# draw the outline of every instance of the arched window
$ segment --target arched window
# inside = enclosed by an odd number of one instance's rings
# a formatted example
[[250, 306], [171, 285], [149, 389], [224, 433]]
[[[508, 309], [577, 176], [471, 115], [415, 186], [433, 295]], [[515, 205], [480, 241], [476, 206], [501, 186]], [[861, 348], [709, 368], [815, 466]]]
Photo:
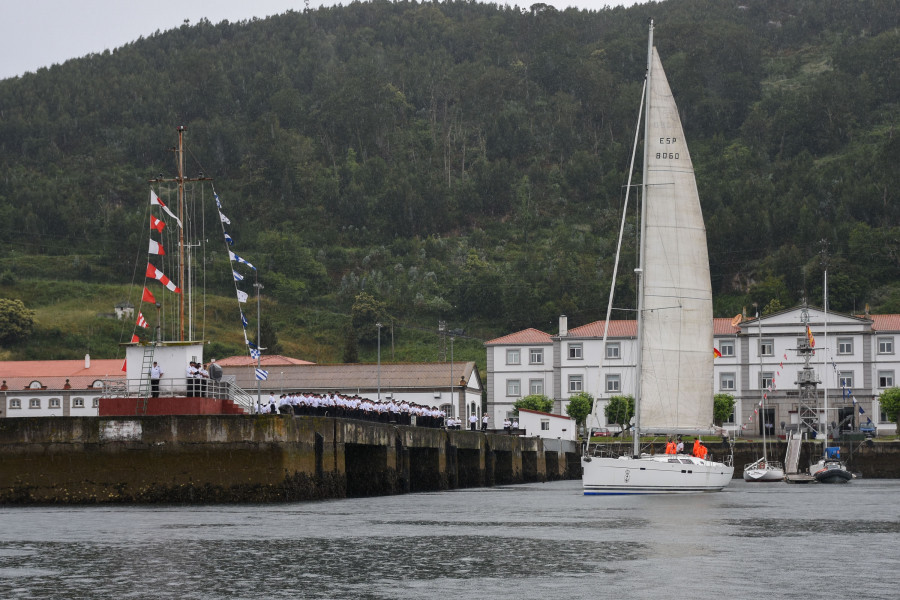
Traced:
[[96, 388], [102, 388], [103, 386], [103, 381], [101, 380], [96, 380], [92, 383], [91, 387]]
[[84, 402], [84, 398], [78, 397], [74, 398], [73, 399], [73, 407], [76, 408], [84, 408], [85, 404]]
[[57, 407], [57, 409], [61, 407], [61, 402], [60, 398], [50, 398], [49, 403], [49, 408], [53, 409]]
[[470, 406], [470, 414], [477, 414], [476, 409], [476, 403], [474, 402], [472, 402]]
[[38, 398], [32, 398], [29, 402], [29, 407], [33, 409], [40, 409], [41, 407], [41, 400]]
[[29, 389], [41, 389], [42, 385], [40, 381], [34, 380], [28, 385]]

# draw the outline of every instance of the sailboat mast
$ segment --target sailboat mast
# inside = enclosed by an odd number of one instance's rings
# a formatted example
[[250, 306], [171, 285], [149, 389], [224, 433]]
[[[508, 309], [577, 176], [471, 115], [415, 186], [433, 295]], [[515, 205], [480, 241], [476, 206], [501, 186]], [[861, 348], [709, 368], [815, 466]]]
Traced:
[[767, 462], [766, 443], [766, 416], [765, 389], [763, 385], [763, 369], [762, 346], [762, 335], [761, 320], [758, 308], [756, 313], [758, 332], [758, 348], [760, 372], [759, 376], [761, 399], [761, 406], [763, 445], [763, 460]]
[[640, 411], [642, 354], [644, 289], [643, 282], [643, 271], [646, 241], [645, 228], [647, 213], [647, 187], [649, 154], [648, 125], [650, 113], [650, 81], [652, 76], [653, 26], [652, 18], [649, 25], [647, 64], [644, 89], [646, 96], [644, 119], [644, 158], [642, 168], [642, 179], [639, 265], [636, 270], [638, 291], [637, 322], [637, 346], [638, 350], [636, 363], [635, 406], [633, 441], [633, 456], [638, 457], [640, 453]]
[[[177, 126], [178, 138], [178, 145], [176, 152], [177, 178], [176, 176], [178, 201], [178, 215], [182, 224], [185, 223], [184, 212], [184, 169], [183, 136], [185, 130], [185, 126]], [[185, 319], [185, 311], [184, 290], [186, 289], [185, 272], [184, 232], [183, 227], [179, 227], [179, 283], [182, 287], [182, 292], [179, 296], [179, 341], [184, 341]]]
[[827, 270], [824, 270], [824, 276], [823, 293], [824, 297], [823, 301], [824, 311], [823, 354], [823, 376], [822, 380], [823, 384], [824, 410], [823, 414], [825, 435], [823, 446], [823, 458], [827, 458], [828, 434], [828, 411], [827, 358], [827, 323], [828, 319], [827, 314], [828, 309], [827, 278]]

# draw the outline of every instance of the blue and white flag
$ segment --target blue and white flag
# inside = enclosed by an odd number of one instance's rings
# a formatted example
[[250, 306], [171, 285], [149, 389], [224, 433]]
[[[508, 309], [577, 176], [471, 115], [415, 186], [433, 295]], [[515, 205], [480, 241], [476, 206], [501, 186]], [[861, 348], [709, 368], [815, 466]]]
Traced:
[[240, 257], [231, 251], [229, 251], [229, 256], [231, 261], [235, 261], [239, 263], [244, 264], [255, 270], [257, 269], [251, 263]]
[[268, 371], [263, 369], [258, 368], [255, 370], [256, 374], [256, 379], [262, 381], [268, 380], [267, 379], [268, 375]]
[[224, 234], [225, 239], [229, 246], [233, 246], [234, 242], [231, 236], [226, 232]]
[[226, 224], [231, 224], [230, 220], [220, 211], [219, 213], [221, 221]]
[[865, 412], [862, 406], [860, 405], [858, 406], [859, 414], [865, 414]]
[[245, 340], [247, 345], [251, 348], [257, 348], [256, 344], [247, 339], [245, 335]]
[[219, 209], [221, 209], [221, 205], [218, 194], [214, 193], [214, 196], [216, 204]]
[[260, 350], [256, 349], [252, 349], [251, 348], [250, 353], [251, 358], [255, 359], [259, 359], [261, 355], [261, 354]]
[[242, 281], [244, 278], [244, 276], [239, 273], [238, 272], [233, 270], [233, 276], [235, 281]]
[[241, 320], [244, 328], [248, 327], [248, 322], [241, 310]]
[[247, 293], [240, 290], [237, 290], [237, 298], [240, 303], [246, 303], [248, 298], [248, 294]]

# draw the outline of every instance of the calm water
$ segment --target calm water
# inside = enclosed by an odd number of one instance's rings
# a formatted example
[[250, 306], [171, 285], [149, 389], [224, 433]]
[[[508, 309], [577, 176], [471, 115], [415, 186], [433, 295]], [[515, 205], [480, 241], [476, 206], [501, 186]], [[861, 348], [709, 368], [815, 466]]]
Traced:
[[722, 493], [663, 497], [583, 497], [577, 481], [365, 499], [259, 506], [157, 507], [0, 508], [0, 598], [537, 598], [691, 598], [898, 598], [896, 546], [900, 540], [900, 480], [859, 480], [847, 485], [746, 484], [737, 480]]

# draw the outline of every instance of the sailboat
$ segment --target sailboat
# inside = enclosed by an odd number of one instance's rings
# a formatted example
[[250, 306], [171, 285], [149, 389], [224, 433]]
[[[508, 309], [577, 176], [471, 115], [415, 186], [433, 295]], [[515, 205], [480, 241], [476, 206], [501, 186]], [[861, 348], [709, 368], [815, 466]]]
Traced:
[[[588, 443], [582, 458], [584, 494], [641, 494], [720, 491], [734, 476], [733, 455], [721, 461], [684, 454], [653, 455], [640, 452], [641, 432], [696, 435], [717, 433], [713, 425], [713, 334], [712, 295], [705, 231], [694, 172], [674, 99], [653, 41], [653, 22], [649, 28], [647, 73], [642, 97], [644, 128], [644, 148], [640, 251], [638, 275], [638, 356], [636, 365], [635, 418], [631, 452], [621, 456], [592, 452]], [[632, 168], [637, 146], [637, 132], [632, 159]], [[612, 290], [607, 315], [612, 310]], [[624, 211], [619, 246], [624, 228]]]
[[[841, 460], [839, 447], [828, 447], [828, 406], [827, 377], [823, 377], [823, 399], [824, 409], [821, 423], [824, 429], [823, 454], [821, 458], [810, 466], [809, 471], [818, 483], [846, 483], [852, 479], [852, 475]], [[823, 337], [824, 341], [823, 356], [823, 372], [827, 374], [827, 324], [828, 320], [827, 285], [827, 270], [824, 274], [824, 309], [825, 321]]]
[[766, 391], [762, 385], [762, 341], [761, 337], [762, 329], [760, 317], [757, 312], [756, 318], [759, 337], [758, 349], [760, 360], [760, 387], [761, 391], [760, 410], [763, 441], [763, 448], [762, 457], [744, 466], [743, 477], [746, 482], [778, 482], [784, 480], [784, 469], [781, 463], [769, 460], [767, 456], [766, 421]]

